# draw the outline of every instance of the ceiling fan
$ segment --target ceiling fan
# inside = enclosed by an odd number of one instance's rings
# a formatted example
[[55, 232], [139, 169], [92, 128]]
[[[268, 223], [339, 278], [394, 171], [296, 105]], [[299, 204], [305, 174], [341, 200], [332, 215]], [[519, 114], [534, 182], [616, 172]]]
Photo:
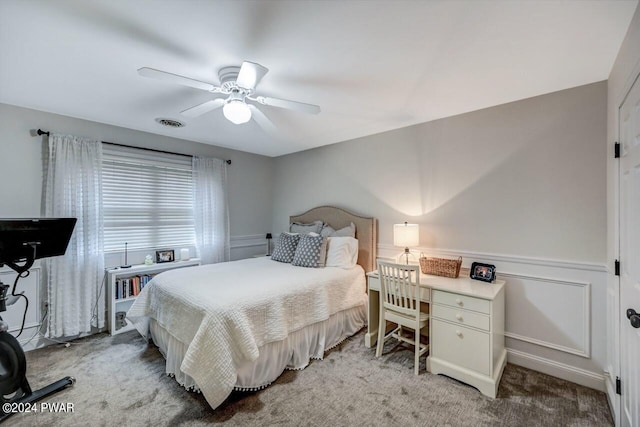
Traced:
[[268, 70], [260, 64], [244, 61], [240, 67], [234, 66], [225, 67], [219, 70], [220, 87], [215, 85], [168, 72], [146, 67], [137, 70], [139, 75], [191, 87], [212, 93], [226, 95], [226, 98], [216, 98], [182, 111], [181, 114], [188, 117], [196, 117], [213, 110], [222, 107], [225, 118], [235, 124], [242, 124], [247, 122], [252, 118], [265, 130], [272, 133], [276, 130], [275, 126], [267, 116], [259, 109], [253, 103], [281, 108], [313, 114], [318, 114], [321, 108], [316, 105], [256, 95], [254, 90]]

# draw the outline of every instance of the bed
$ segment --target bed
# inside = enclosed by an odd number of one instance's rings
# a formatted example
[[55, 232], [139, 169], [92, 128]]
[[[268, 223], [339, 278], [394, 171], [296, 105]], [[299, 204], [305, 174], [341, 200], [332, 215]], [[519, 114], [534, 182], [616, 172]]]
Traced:
[[358, 242], [358, 260], [356, 266], [346, 269], [333, 267], [317, 268], [298, 267], [264, 257], [172, 270], [156, 276], [143, 290], [127, 314], [140, 333], [154, 341], [166, 360], [166, 372], [185, 388], [201, 392], [214, 410], [235, 390], [258, 390], [269, 385], [286, 369], [304, 369], [312, 359], [322, 359], [325, 352], [362, 328], [366, 322], [366, 290], [365, 273], [374, 269], [376, 246], [376, 220], [354, 214], [336, 207], [324, 206], [309, 210], [303, 214], [290, 217], [290, 222], [309, 223], [320, 220], [337, 230], [355, 223]]

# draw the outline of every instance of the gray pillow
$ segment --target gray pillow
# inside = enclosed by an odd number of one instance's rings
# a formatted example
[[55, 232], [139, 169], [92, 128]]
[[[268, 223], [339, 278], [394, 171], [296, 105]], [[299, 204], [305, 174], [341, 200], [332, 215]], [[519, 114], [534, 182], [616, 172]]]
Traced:
[[321, 236], [302, 235], [298, 244], [293, 258], [292, 265], [304, 267], [316, 268], [321, 267], [321, 258], [323, 246], [325, 250], [325, 258], [326, 256], [326, 239]]
[[290, 225], [289, 231], [293, 233], [308, 234], [312, 232], [316, 233], [320, 233], [323, 225], [323, 221], [313, 221], [315, 222], [306, 224], [295, 222]]
[[[321, 245], [320, 252], [319, 267], [324, 267], [326, 266], [326, 262], [328, 247], [328, 238], [324, 236], [322, 236], [323, 240], [322, 247]], [[315, 233], [309, 233], [310, 236], [320, 236], [319, 234]]]
[[351, 237], [355, 238], [356, 228], [355, 224], [352, 221], [349, 226], [343, 228], [337, 231], [330, 226], [325, 224], [323, 228], [320, 233], [322, 237]]
[[329, 237], [333, 234], [331, 233], [335, 233], [335, 229], [333, 229], [330, 225], [326, 224], [324, 224], [322, 229], [320, 233], [321, 236], [325, 237]]
[[281, 233], [278, 238], [277, 244], [271, 257], [271, 259], [275, 261], [287, 263], [291, 263], [294, 257], [298, 243], [300, 239], [300, 235], [297, 234]]

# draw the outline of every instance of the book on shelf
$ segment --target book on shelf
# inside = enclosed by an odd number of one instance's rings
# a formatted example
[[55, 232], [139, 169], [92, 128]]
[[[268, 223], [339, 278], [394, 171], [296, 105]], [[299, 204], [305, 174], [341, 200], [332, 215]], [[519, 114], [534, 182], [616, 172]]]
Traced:
[[126, 299], [132, 297], [138, 296], [144, 287], [150, 282], [154, 275], [148, 274], [143, 274], [125, 278], [118, 278], [115, 282], [115, 299], [117, 300]]

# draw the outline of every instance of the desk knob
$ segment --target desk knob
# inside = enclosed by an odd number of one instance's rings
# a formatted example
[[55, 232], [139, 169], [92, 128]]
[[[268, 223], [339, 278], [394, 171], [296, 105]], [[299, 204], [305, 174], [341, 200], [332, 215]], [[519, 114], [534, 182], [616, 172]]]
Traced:
[[456, 330], [456, 334], [458, 337], [462, 337], [462, 332], [460, 330]]
[[458, 305], [462, 305], [463, 303], [461, 299], [457, 298], [455, 301]]
[[461, 314], [457, 314], [456, 317], [457, 320], [462, 321], [462, 316]]

